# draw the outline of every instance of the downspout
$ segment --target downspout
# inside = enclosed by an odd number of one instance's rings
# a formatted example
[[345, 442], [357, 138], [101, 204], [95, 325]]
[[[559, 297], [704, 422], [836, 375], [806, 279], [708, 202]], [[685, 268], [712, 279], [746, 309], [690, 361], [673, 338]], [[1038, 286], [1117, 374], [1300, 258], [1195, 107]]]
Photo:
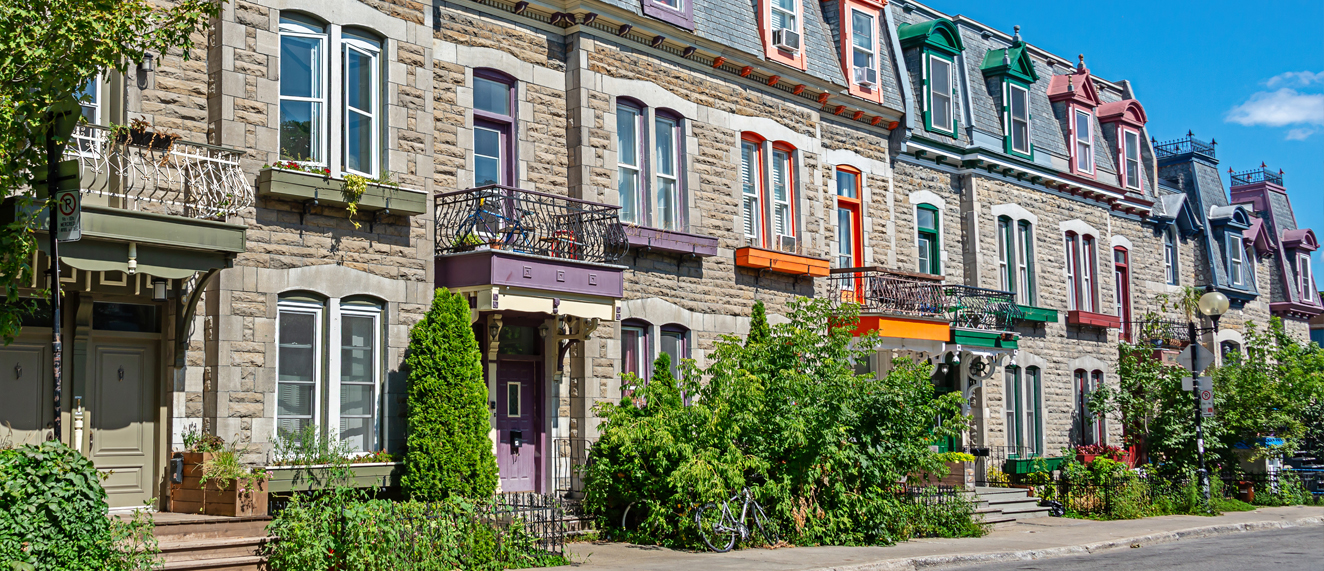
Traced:
[[907, 143], [911, 136], [915, 127], [915, 100], [910, 77], [904, 58], [897, 33], [897, 26], [892, 11], [892, 4], [888, 3], [883, 10], [895, 70], [903, 101], [902, 128], [892, 130], [889, 136], [889, 144], [891, 155], [895, 157], [906, 152]]

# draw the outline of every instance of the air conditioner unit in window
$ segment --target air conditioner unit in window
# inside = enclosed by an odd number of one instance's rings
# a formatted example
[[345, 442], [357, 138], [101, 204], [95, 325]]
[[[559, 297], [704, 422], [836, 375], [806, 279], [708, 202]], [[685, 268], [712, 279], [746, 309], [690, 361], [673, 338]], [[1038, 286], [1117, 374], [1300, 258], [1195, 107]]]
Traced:
[[800, 35], [789, 29], [778, 29], [773, 31], [773, 43], [777, 48], [794, 52], [798, 52], [800, 48]]
[[877, 70], [871, 67], [854, 67], [854, 82], [858, 85], [868, 87], [872, 87], [877, 84]]
[[790, 253], [796, 253], [797, 249], [797, 242], [794, 236], [779, 235], [777, 243], [778, 249], [783, 252]]

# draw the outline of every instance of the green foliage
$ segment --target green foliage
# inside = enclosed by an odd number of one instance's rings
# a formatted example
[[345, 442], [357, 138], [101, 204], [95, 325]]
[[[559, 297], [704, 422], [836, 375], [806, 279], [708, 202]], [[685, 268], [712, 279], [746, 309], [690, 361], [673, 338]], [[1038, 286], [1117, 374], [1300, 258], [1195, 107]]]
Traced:
[[[107, 70], [126, 71], [131, 63], [142, 62], [145, 53], [199, 55], [194, 44], [202, 38], [209, 19], [218, 14], [222, 3], [211, 0], [175, 0], [166, 5], [148, 0], [28, 0], [0, 2], [0, 200], [17, 196], [26, 202], [38, 198], [28, 185], [31, 171], [46, 166], [45, 134], [48, 129], [46, 111], [54, 102], [68, 100], [88, 79]], [[32, 217], [22, 216], [0, 229], [0, 297], [17, 300], [19, 287], [32, 280], [31, 256], [36, 246]], [[17, 335], [21, 317], [31, 306], [19, 303], [0, 303], [0, 337], [6, 345]]]
[[566, 559], [538, 550], [537, 541], [518, 518], [512, 521], [491, 517], [494, 500], [476, 501], [455, 497], [436, 503], [365, 500], [337, 494], [313, 496], [296, 495], [268, 526], [267, 531], [281, 540], [266, 545], [269, 567], [274, 571], [320, 571], [333, 568], [355, 571], [406, 569], [429, 570], [493, 570], [565, 565]]
[[747, 344], [751, 345], [765, 343], [771, 338], [771, 331], [767, 322], [766, 311], [763, 301], [760, 300], [755, 302], [752, 309], [750, 330], [747, 339]]
[[255, 488], [259, 482], [265, 481], [268, 475], [263, 468], [253, 468], [240, 461], [241, 456], [248, 451], [247, 447], [241, 448], [235, 442], [212, 452], [211, 457], [202, 463], [202, 475], [200, 479], [204, 492], [208, 489], [207, 482], [212, 482], [219, 488], [223, 490], [229, 489], [230, 483], [235, 483], [239, 492], [244, 493]]
[[56, 570], [130, 570], [155, 568], [156, 543], [151, 533], [152, 523], [150, 516], [142, 509], [129, 520], [107, 518], [106, 492], [100, 484], [101, 477], [87, 458], [58, 442], [49, 441], [41, 444], [0, 450], [0, 569], [29, 567], [35, 571]]
[[[798, 300], [792, 303], [788, 322], [767, 330], [758, 304], [748, 340], [725, 336], [710, 353], [711, 366], [701, 372], [690, 359], [681, 363], [679, 380], [670, 380], [669, 363], [662, 360], [654, 365], [668, 382], [653, 381], [646, 385], [627, 373], [622, 385], [640, 385], [632, 400], [599, 404], [596, 411], [603, 421], [592, 464], [586, 470], [586, 507], [598, 516], [600, 529], [632, 541], [691, 547], [699, 545], [690, 512], [703, 502], [725, 500], [747, 485], [793, 544], [875, 544], [899, 541], [918, 534], [954, 536], [980, 534], [980, 529], [969, 521], [970, 504], [959, 501], [939, 506], [919, 504], [898, 497], [898, 482], [924, 473], [945, 474], [944, 458], [929, 448], [928, 441], [958, 434], [966, 424], [959, 392], [936, 397], [929, 367], [900, 360], [883, 380], [855, 373], [854, 364], [875, 350], [877, 338], [851, 339], [856, 317], [851, 307], [836, 307], [826, 300]], [[648, 514], [627, 531], [618, 528], [625, 507]], [[681, 394], [692, 397], [689, 405], [682, 403]], [[948, 420], [935, 428], [936, 417]]]
[[420, 322], [411, 329], [406, 363], [408, 370], [408, 437], [402, 488], [412, 499], [438, 501], [455, 494], [473, 498], [490, 496], [496, 489], [497, 467], [488, 436], [487, 386], [483, 378], [480, 351], [471, 326], [468, 303], [462, 295], [438, 288], [431, 308]]

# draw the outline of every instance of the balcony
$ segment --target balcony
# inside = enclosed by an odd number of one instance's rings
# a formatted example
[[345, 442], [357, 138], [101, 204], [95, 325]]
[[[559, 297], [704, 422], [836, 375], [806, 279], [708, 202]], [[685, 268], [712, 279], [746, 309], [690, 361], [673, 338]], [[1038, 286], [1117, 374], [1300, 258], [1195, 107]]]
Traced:
[[246, 180], [239, 163], [244, 153], [240, 150], [178, 140], [167, 148], [134, 145], [131, 141], [117, 140], [110, 128], [92, 125], [79, 125], [73, 133], [74, 140], [66, 149], [64, 158], [77, 160], [81, 166], [83, 195], [104, 198], [107, 206], [201, 219], [222, 219], [254, 204], [253, 186]]
[[945, 292], [941, 281], [918, 275], [891, 271], [873, 267], [830, 269], [829, 292], [836, 292], [837, 303], [854, 303], [860, 305], [860, 318], [854, 335], [861, 336], [876, 330], [881, 337], [911, 340], [921, 340], [941, 343], [950, 340], [950, 329]]
[[952, 341], [959, 344], [983, 347], [1013, 349], [1017, 348], [1016, 335], [1013, 331], [1016, 324], [1024, 318], [1024, 313], [1016, 303], [1016, 295], [1010, 292], [959, 285], [944, 286], [944, 294], [948, 299], [948, 310], [951, 316]]
[[623, 296], [623, 267], [614, 264], [630, 246], [618, 216], [619, 207], [534, 191], [493, 185], [439, 195], [435, 199], [435, 227], [436, 285], [475, 295], [478, 310], [511, 310], [615, 319], [615, 301]]
[[1187, 323], [1160, 319], [1156, 318], [1150, 319], [1143, 319], [1138, 321], [1120, 322], [1123, 339], [1135, 345], [1147, 345], [1165, 349], [1181, 349], [1190, 343], [1189, 327]]

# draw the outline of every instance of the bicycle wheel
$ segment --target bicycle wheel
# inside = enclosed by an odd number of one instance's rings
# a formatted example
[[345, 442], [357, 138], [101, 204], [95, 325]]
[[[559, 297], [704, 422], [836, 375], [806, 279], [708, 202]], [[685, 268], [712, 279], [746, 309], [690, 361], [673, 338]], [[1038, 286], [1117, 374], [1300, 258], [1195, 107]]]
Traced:
[[761, 506], [757, 503], [752, 503], [755, 523], [761, 535], [768, 546], [774, 546], [782, 541], [779, 528], [775, 522], [766, 516]]
[[695, 522], [698, 527], [701, 537], [711, 550], [720, 553], [727, 552], [733, 547], [737, 532], [728, 511], [711, 502], [696, 509], [695, 514]]

